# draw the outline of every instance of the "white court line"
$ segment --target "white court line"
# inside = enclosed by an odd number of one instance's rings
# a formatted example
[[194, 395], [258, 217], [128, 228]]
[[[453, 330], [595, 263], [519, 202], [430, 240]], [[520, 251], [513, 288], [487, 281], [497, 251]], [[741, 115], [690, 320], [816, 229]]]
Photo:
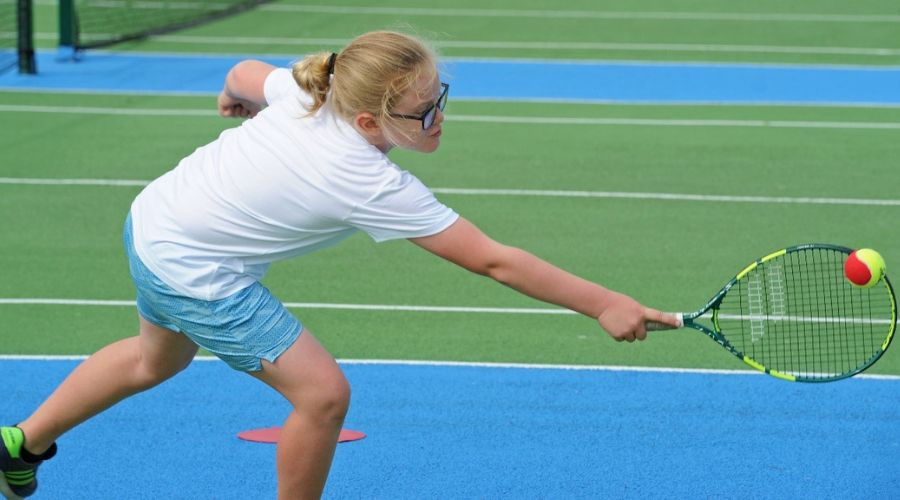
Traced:
[[[815, 107], [838, 108], [900, 108], [900, 103], [886, 102], [796, 101], [703, 101], [629, 100], [573, 98], [513, 98], [498, 96], [476, 96], [472, 97], [454, 97], [452, 102], [489, 103], [572, 104], [599, 106], [628, 106], [676, 107], [681, 108], [693, 106], [735, 107], [739, 108], [754, 107]], [[0, 85], [0, 92], [27, 94], [121, 95], [130, 96], [203, 97], [216, 96], [216, 92], [198, 91], [135, 90], [67, 88], [25, 88], [4, 86]], [[37, 109], [30, 111], [26, 108], [39, 108], [43, 106], [23, 105], [2, 105], [11, 107], [6, 111], [13, 112], [58, 112], [49, 109], [45, 111]], [[862, 70], [871, 71], [887, 70], [896, 71], [899, 67], [869, 67], [857, 67]], [[97, 110], [117, 108], [96, 107], [82, 107], [87, 114], [102, 114]], [[208, 109], [196, 110], [196, 116], [206, 116]], [[755, 120], [743, 121], [743, 126], [755, 126], [746, 124], [756, 122]], [[155, 112], [147, 115], [165, 115], [169, 112]], [[803, 123], [797, 122], [783, 121], [778, 124]], [[877, 124], [893, 122], [869, 122]], [[13, 108], [17, 106], [24, 106], [24, 109]], [[853, 124], [866, 122], [847, 122]], [[461, 115], [465, 116], [480, 116], [478, 115]], [[828, 122], [811, 122], [815, 123], [830, 123]], [[139, 112], [133, 116], [140, 116]], [[448, 115], [449, 120], [454, 119]]]
[[[840, 108], [900, 108], [900, 103], [885, 102], [773, 101], [701, 101], [628, 100], [569, 98], [513, 98], [498, 96], [478, 96], [474, 97], [453, 97], [453, 102], [489, 102], [543, 104], [572, 104], [614, 106], [651, 106], [674, 107], [699, 106], [734, 107], [817, 107]], [[0, 85], [0, 92], [52, 94], [163, 96], [190, 97], [217, 96], [218, 92], [196, 91], [139, 90], [94, 89], [74, 88], [25, 88], [4, 86]], [[813, 68], [820, 68], [850, 69], [862, 71], [897, 71], [900, 67], [878, 66], [838, 66], [806, 65]], [[5, 111], [18, 112], [54, 112], [56, 106], [2, 105], [10, 107]], [[633, 63], [633, 61], [592, 61], [588, 60], [575, 62], [561, 60], [559, 62], [581, 64]], [[558, 61], [550, 60], [518, 59], [505, 59], [490, 58], [483, 61], [519, 61], [545, 63], [553, 63]], [[68, 106], [63, 108], [84, 108], [83, 113], [100, 114], [102, 109], [119, 109], [108, 107], [74, 107]], [[198, 116], [206, 116], [211, 110], [202, 109], [183, 114]], [[150, 115], [167, 115], [169, 111], [146, 113]], [[760, 68], [775, 67], [774, 63], [755, 66]], [[241, 55], [234, 57], [259, 58], [259, 55]], [[695, 63], [704, 66], [712, 66], [714, 63]], [[796, 122], [784, 121], [779, 123], [791, 124]], [[474, 61], [474, 58], [465, 58], [464, 61]], [[784, 67], [796, 67], [800, 65], [790, 65]], [[877, 124], [890, 122], [871, 122]], [[139, 55], [130, 52], [130, 56]], [[124, 114], [117, 112], [108, 114]], [[741, 65], [747, 67], [753, 65]]]
[[862, 129], [877, 129], [900, 130], [900, 123], [894, 122], [843, 122], [821, 121], [757, 120], [715, 119], [648, 119], [626, 118], [589, 118], [567, 117], [535, 117], [449, 114], [445, 116], [447, 121], [524, 124], [581, 125], [657, 126], [678, 127], [728, 127], [807, 128]]
[[[499, 17], [522, 18], [628, 19], [724, 21], [773, 22], [827, 22], [850, 23], [887, 23], [900, 22], [900, 15], [882, 14], [826, 14], [760, 13], [756, 12], [740, 13], [700, 12], [662, 12], [570, 10], [506, 9], [417, 8], [386, 6], [376, 7], [362, 6], [307, 5], [285, 4], [265, 4], [254, 8], [263, 11], [337, 14], [448, 17]], [[134, 6], [158, 9], [161, 4], [157, 1], [133, 1], [127, 2], [114, 0], [103, 2], [94, 1], [95, 5], [116, 6]], [[56, 6], [59, 0], [34, 0], [35, 5], [48, 6]], [[233, 4], [205, 2], [220, 7], [227, 7]], [[165, 6], [171, 8], [179, 8], [179, 3]]]
[[[344, 365], [372, 365], [444, 367], [544, 370], [627, 372], [677, 374], [715, 375], [736, 376], [756, 376], [764, 374], [754, 370], [734, 370], [690, 368], [648, 367], [644, 366], [540, 364], [487, 362], [471, 362], [428, 360], [355, 359], [338, 358], [338, 363]], [[89, 355], [0, 355], [0, 361], [84, 361]], [[859, 379], [884, 380], [900, 381], [900, 375], [890, 375], [861, 374], [853, 377]], [[218, 358], [211, 356], [196, 356], [193, 361], [210, 362], [222, 362]]]
[[[685, 60], [670, 61], [662, 60], [625, 59], [537, 57], [512, 56], [508, 57], [492, 56], [449, 56], [441, 55], [440, 63], [493, 63], [560, 64], [581, 66], [588, 65], [642, 66], [657, 67], [698, 67], [763, 69], [782, 68], [795, 69], [848, 70], [872, 72], [897, 71], [900, 67], [893, 65], [881, 65], [875, 66], [859, 63], [792, 62], [765, 61], [755, 62]], [[158, 50], [125, 53], [101, 49], [91, 49], [91, 54], [133, 57], [174, 57], [178, 58], [191, 57], [237, 59], [281, 58], [295, 60], [302, 56], [302, 52], [222, 52], [162, 51]], [[102, 93], [168, 95], [171, 92], [134, 92], [105, 89]], [[56, 41], [59, 35], [55, 32], [48, 33], [34, 33], [36, 39]], [[218, 95], [218, 92], [185, 92], [186, 95]], [[0, 32], [0, 38], [6, 33], [11, 40], [18, 36], [17, 32]], [[40, 92], [67, 92], [67, 89], [40, 89]], [[43, 52], [54, 55], [56, 51], [38, 48], [37, 52]], [[84, 89], [74, 89], [69, 92], [89, 93], [93, 91]], [[11, 86], [8, 91], [23, 90]]]
[[267, 4], [257, 8], [264, 11], [365, 15], [461, 17], [541, 18], [592, 19], [664, 20], [727, 21], [764, 22], [824, 22], [847, 23], [893, 23], [900, 22], [900, 15], [822, 14], [760, 13], [675, 12], [600, 11], [592, 10], [547, 10], [525, 9], [476, 9], [384, 7], [313, 5]]
[[900, 206], [900, 199], [856, 199], [834, 198], [799, 197], [734, 196], [728, 195], [715, 195], [660, 193], [584, 191], [529, 190], [509, 189], [474, 189], [436, 188], [431, 191], [441, 194], [478, 195], [490, 195], [568, 197], [607, 198], [661, 200], [678, 201], [756, 203], [795, 204], [845, 205], [882, 206]]
[[[578, 314], [572, 311], [564, 309], [538, 308], [501, 308], [479, 307], [459, 307], [367, 304], [324, 303], [284, 302], [285, 307], [291, 308], [310, 309], [364, 310], [381, 311], [429, 312], [450, 313], [478, 313], [501, 314]], [[81, 306], [107, 306], [112, 307], [135, 306], [135, 300], [97, 300], [75, 299], [33, 298], [0, 298], [0, 305], [58, 305]]]
[[10, 178], [0, 177], [0, 184], [13, 185], [31, 185], [76, 186], [110, 186], [133, 187], [143, 187], [149, 184], [149, 181], [141, 180], [92, 179], [47, 179], [25, 178]]
[[[467, 40], [432, 40], [431, 44], [439, 48], [550, 50], [587, 50], [692, 52], [756, 53], [883, 56], [893, 56], [900, 55], [900, 48], [850, 47], [784, 46], [760, 45], [654, 43], [560, 42], [475, 41]], [[238, 36], [230, 37], [218, 36], [168, 35], [153, 37], [153, 41], [165, 43], [200, 44], [265, 45], [312, 46], [344, 46], [352, 40], [341, 38], [260, 37]]]
[[178, 109], [152, 108], [125, 108], [105, 107], [71, 106], [26, 105], [0, 104], [0, 112], [45, 113], [84, 114], [116, 115], [133, 116], [219, 116], [215, 109], [190, 109], [182, 108]]
[[[629, 199], [671, 201], [746, 203], [795, 204], [867, 206], [900, 206], [900, 199], [863, 199], [841, 198], [743, 196], [677, 193], [585, 191], [555, 190], [499, 189], [438, 188], [430, 189], [437, 194], [484, 196], [558, 197], [565, 198]], [[147, 185], [150, 181], [142, 180], [91, 179], [53, 179], [0, 177], [0, 185], [39, 185], [62, 186], [103, 186], [142, 187]]]
[[[705, 101], [701, 100], [679, 101], [651, 100], [588, 99], [584, 98], [514, 98], [498, 96], [453, 98], [453, 102], [483, 102], [545, 104], [578, 104], [589, 105], [682, 107], [697, 106], [736, 107], [815, 107], [838, 108], [900, 108], [900, 103], [882, 102], [796, 101]], [[864, 71], [875, 70], [884, 70], [888, 67], [877, 67], [857, 67]], [[742, 122], [744, 126], [761, 126], [759, 125], [747, 125], [758, 120], [737, 120]], [[11, 92], [23, 92], [19, 89], [0, 87], [0, 90]], [[44, 89], [39, 92], [62, 93], [66, 91]], [[781, 121], [776, 123], [782, 126], [801, 122]], [[890, 67], [889, 71], [895, 71], [900, 68]], [[764, 121], [768, 126], [772, 126], [770, 121]], [[140, 95], [161, 95], [145, 93]], [[79, 93], [76, 89], [68, 92]], [[890, 122], [871, 122], [875, 123], [892, 123]], [[848, 122], [852, 123], [867, 123], [865, 122]], [[817, 123], [830, 123], [828, 122], [813, 122]]]
[[[121, 9], [136, 9], [161, 10], [190, 10], [195, 9], [199, 6], [206, 7], [210, 7], [223, 9], [234, 6], [234, 2], [216, 2], [204, 0], [197, 0], [197, 2], [187, 2], [181, 1], [171, 2], [167, 2], [160, 0], [90, 0], [90, 7], [98, 8]], [[53, 6], [57, 5], [57, 0], [34, 0], [34, 5]]]
[[[504, 314], [575, 315], [579, 313], [564, 308], [513, 308], [450, 306], [431, 306], [367, 304], [330, 303], [294, 302], [284, 302], [286, 308], [312, 309], [418, 312], [484, 314]], [[101, 300], [45, 298], [0, 298], [0, 305], [53, 305], [78, 306], [135, 307], [135, 300]], [[761, 316], [761, 318], [773, 321], [832, 323], [890, 324], [890, 320], [879, 320], [851, 318], [794, 316]], [[746, 320], [754, 317], [746, 315], [720, 314], [718, 318], [728, 320]], [[712, 315], [708, 313], [702, 317], [707, 318]]]
[[[796, 128], [829, 129], [857, 129], [900, 130], [900, 122], [872, 122], [764, 120], [716, 119], [654, 119], [632, 118], [544, 117], [454, 114], [445, 115], [446, 120], [452, 122], [498, 123], [505, 124], [622, 126], [700, 127]], [[217, 111], [211, 109], [133, 108], [70, 106], [0, 104], [0, 112], [86, 114], [133, 116], [169, 116], [218, 117]]]

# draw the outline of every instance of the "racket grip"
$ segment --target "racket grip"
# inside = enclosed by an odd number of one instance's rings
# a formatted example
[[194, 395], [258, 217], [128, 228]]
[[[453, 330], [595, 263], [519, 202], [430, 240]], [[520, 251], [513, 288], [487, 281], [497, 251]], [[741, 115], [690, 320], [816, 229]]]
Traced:
[[667, 324], [654, 321], [645, 321], [645, 329], [648, 331], [654, 331], [671, 330], [679, 328], [683, 326], [683, 313], [670, 313], [677, 317], [679, 322], [679, 327], [674, 327]]

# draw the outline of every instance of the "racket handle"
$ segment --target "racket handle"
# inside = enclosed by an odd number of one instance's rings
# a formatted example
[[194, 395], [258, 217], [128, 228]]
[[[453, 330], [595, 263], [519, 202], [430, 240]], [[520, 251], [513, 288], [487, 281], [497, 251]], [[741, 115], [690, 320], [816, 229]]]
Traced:
[[671, 330], [679, 328], [683, 326], [683, 319], [684, 315], [681, 313], [670, 313], [677, 317], [679, 321], [679, 327], [674, 327], [667, 324], [654, 321], [645, 321], [645, 329], [648, 331], [654, 331]]

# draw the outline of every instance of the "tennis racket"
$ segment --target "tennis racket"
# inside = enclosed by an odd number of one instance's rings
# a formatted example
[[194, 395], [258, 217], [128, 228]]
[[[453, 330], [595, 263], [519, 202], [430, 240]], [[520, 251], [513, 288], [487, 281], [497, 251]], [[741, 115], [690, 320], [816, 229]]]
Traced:
[[[703, 332], [753, 368], [784, 380], [802, 382], [828, 382], [850, 377], [863, 371], [876, 362], [889, 347], [897, 325], [897, 305], [892, 286], [886, 275], [871, 288], [854, 287], [844, 276], [843, 265], [852, 249], [828, 244], [807, 244], [783, 249], [756, 260], [741, 271], [701, 308], [694, 313], [678, 313], [684, 326]], [[647, 330], [664, 330], [673, 328], [657, 322], [647, 322]]]

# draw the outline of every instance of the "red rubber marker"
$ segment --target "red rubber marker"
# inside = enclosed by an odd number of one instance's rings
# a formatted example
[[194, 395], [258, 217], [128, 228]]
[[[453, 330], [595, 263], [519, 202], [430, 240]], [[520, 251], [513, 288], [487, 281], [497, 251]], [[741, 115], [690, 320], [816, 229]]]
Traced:
[[[270, 428], [264, 428], [245, 431], [238, 434], [238, 438], [247, 441], [262, 443], [277, 443], [280, 435], [281, 427], [272, 427]], [[339, 436], [338, 442], [347, 442], [360, 440], [366, 437], [364, 433], [353, 430], [342, 429]]]

